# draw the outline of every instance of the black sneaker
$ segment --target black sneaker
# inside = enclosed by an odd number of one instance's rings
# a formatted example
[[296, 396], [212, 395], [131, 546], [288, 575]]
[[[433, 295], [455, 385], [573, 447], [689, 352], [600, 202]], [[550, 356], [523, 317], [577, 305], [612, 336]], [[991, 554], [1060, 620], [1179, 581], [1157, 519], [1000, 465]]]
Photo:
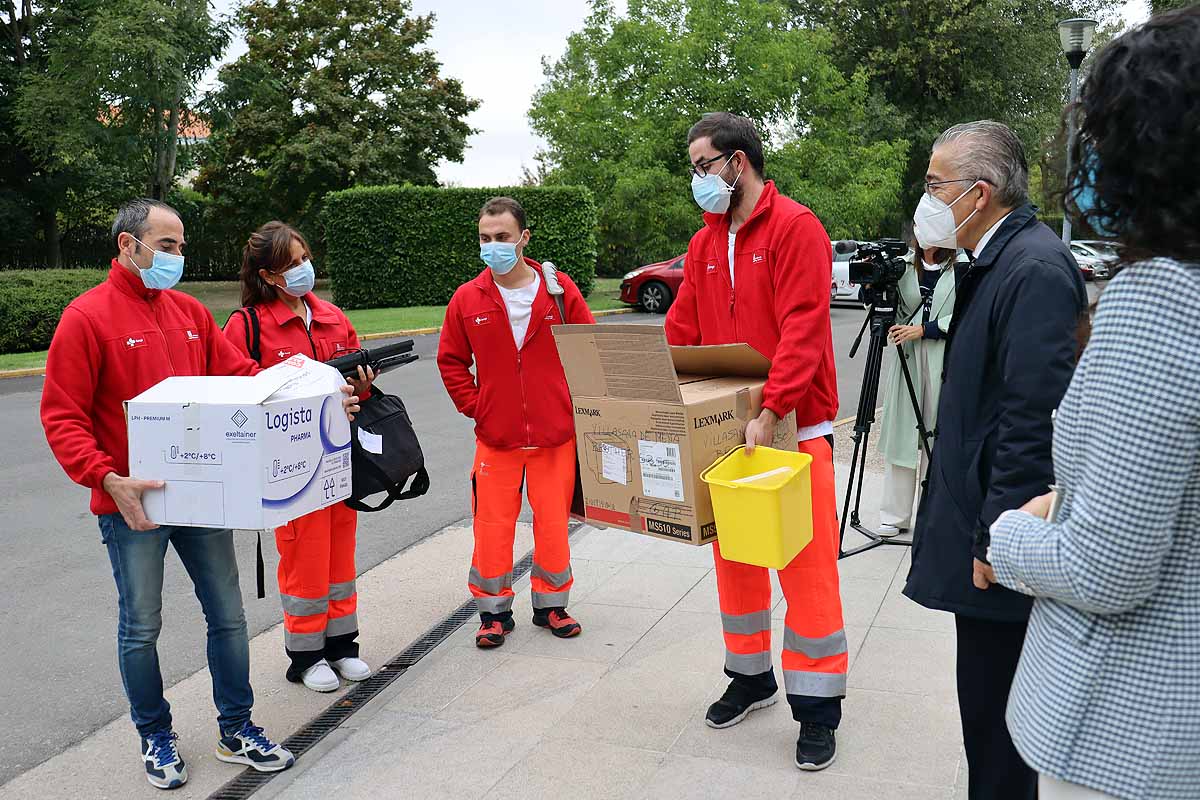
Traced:
[[807, 771], [820, 771], [831, 765], [836, 757], [835, 730], [819, 723], [802, 723], [796, 750], [796, 765], [799, 769]]
[[728, 728], [741, 722], [751, 711], [772, 706], [776, 701], [777, 686], [767, 694], [758, 693], [735, 680], [730, 684], [721, 698], [710, 706], [706, 715], [706, 724], [710, 727], [718, 729]]

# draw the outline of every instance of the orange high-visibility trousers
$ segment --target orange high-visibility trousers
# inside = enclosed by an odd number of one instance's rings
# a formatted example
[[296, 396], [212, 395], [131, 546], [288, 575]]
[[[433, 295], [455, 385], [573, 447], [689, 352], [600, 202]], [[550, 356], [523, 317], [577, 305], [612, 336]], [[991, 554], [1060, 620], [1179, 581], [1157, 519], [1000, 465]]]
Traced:
[[[787, 605], [783, 649], [784, 684], [795, 711], [798, 704], [794, 698], [840, 698], [845, 696], [848, 664], [847, 640], [844, 630], [839, 585], [838, 562], [839, 540], [832, 449], [825, 437], [800, 442], [800, 451], [811, 455], [813, 539], [778, 575]], [[732, 675], [756, 676], [773, 670], [771, 650], [771, 584], [768, 569], [725, 560], [715, 542], [713, 547], [726, 653], [726, 671]], [[803, 721], [826, 721], [824, 713], [821, 717]]]
[[284, 616], [285, 648], [292, 662], [287, 675], [297, 681], [301, 672], [321, 659], [335, 660], [358, 655], [358, 630], [355, 556], [357, 513], [339, 501], [333, 505], [310, 513], [276, 529], [276, 543], [279, 554], [278, 581]]
[[526, 489], [534, 520], [534, 561], [531, 576], [533, 606], [537, 609], [566, 607], [573, 582], [568, 537], [568, 524], [575, 483], [576, 458], [574, 440], [554, 448], [494, 449], [479, 441], [472, 475], [474, 527], [474, 549], [468, 584], [481, 614], [502, 616], [511, 613], [513, 597], [513, 551], [516, 524], [522, 508], [522, 486]]

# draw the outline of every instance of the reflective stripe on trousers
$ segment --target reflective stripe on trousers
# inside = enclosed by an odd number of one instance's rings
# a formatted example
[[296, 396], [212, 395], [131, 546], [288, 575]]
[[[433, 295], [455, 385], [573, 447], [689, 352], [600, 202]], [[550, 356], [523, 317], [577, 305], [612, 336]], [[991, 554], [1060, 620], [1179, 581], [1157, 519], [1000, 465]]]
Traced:
[[534, 564], [531, 575], [532, 599], [535, 608], [566, 607], [573, 582], [568, 539], [568, 523], [575, 478], [575, 447], [573, 441], [554, 448], [498, 450], [478, 441], [472, 477], [474, 548], [468, 583], [480, 613], [501, 614], [511, 610], [513, 597], [513, 550], [516, 524], [521, 510], [523, 485], [534, 514]]
[[276, 529], [275, 538], [280, 557], [278, 579], [284, 618], [284, 646], [291, 652], [310, 652], [324, 650], [326, 638], [356, 633], [358, 628], [354, 549], [356, 536], [357, 514], [342, 503], [315, 511]]
[[[817, 697], [844, 697], [848, 657], [842, 614], [837, 566], [838, 533], [831, 447], [823, 437], [800, 443], [801, 451], [812, 454], [813, 519], [814, 539], [778, 576], [787, 604], [783, 653], [784, 683], [788, 694]], [[718, 544], [713, 546], [726, 652], [726, 669], [737, 674], [756, 675], [772, 669], [771, 642], [771, 617], [772, 595], [769, 571], [765, 568], [724, 560]]]

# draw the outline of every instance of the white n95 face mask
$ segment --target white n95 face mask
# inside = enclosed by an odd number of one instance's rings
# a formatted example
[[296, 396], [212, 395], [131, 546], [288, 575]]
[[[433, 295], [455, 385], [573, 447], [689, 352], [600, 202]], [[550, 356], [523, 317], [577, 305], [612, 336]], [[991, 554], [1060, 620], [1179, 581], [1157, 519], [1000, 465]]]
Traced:
[[978, 209], [974, 210], [961, 224], [955, 225], [952, 207], [968, 193], [976, 187], [977, 181], [949, 204], [927, 192], [922, 197], [914, 214], [914, 231], [919, 245], [925, 249], [938, 247], [954, 250], [958, 249], [957, 232], [977, 213]]

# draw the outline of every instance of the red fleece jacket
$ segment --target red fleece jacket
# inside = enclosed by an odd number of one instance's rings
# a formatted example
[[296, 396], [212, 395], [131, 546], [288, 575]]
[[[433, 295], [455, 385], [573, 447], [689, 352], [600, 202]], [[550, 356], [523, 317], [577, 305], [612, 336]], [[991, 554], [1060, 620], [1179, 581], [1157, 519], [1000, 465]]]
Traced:
[[115, 502], [101, 487], [107, 473], [128, 476], [128, 443], [123, 403], [168, 377], [176, 375], [251, 375], [260, 368], [227, 342], [210, 313], [198, 300], [182, 292], [145, 289], [139, 276], [114, 260], [107, 281], [76, 298], [63, 312], [49, 350], [41, 406], [41, 418], [49, 446], [68, 476], [75, 482], [92, 489], [91, 511], [98, 515], [118, 512]]
[[[265, 368], [273, 366], [296, 354], [301, 354], [315, 360], [326, 361], [360, 347], [359, 338], [351, 322], [341, 309], [310, 292], [303, 298], [312, 313], [311, 328], [306, 328], [305, 321], [298, 316], [279, 298], [258, 306], [261, 364]], [[243, 312], [235, 312], [225, 324], [224, 335], [239, 351], [248, 354], [246, 321]]]
[[[477, 437], [488, 446], [501, 449], [528, 447], [555, 447], [570, 441], [574, 435], [574, 417], [567, 383], [550, 327], [560, 324], [590, 324], [596, 321], [577, 287], [565, 273], [559, 273], [567, 319], [563, 321], [543, 279], [531, 310], [531, 317], [522, 350], [517, 350], [505, 305], [489, 269], [484, 269], [480, 276], [457, 289], [447, 309], [439, 345], [438, 363], [444, 383], [458, 411], [475, 420]], [[526, 257], [525, 261], [541, 274], [541, 265]]]
[[795, 409], [798, 426], [805, 427], [835, 420], [838, 407], [837, 388], [829, 306], [832, 265], [831, 243], [821, 223], [809, 209], [780, 194], [770, 180], [750, 216], [735, 235], [734, 279], [731, 283], [728, 259], [729, 214], [704, 214], [706, 225], [694, 235], [687, 250], [683, 283], [665, 321], [668, 339], [672, 345], [708, 345], [746, 343], [773, 361], [764, 391], [763, 405], [782, 417]]

